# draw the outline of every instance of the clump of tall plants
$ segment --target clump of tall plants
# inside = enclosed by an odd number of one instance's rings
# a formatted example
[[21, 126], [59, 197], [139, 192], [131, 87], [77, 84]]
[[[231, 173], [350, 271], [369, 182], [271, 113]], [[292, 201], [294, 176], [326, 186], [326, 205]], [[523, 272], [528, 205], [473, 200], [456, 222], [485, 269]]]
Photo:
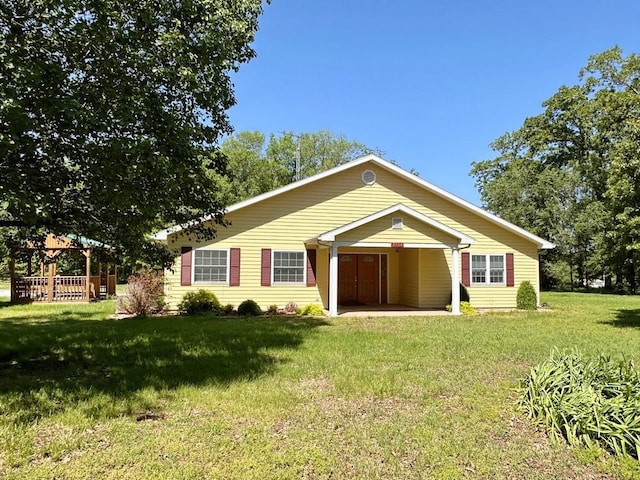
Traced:
[[164, 276], [160, 273], [150, 269], [143, 269], [129, 277], [125, 295], [118, 298], [117, 302], [118, 310], [138, 316], [144, 316], [149, 314], [158, 313], [165, 309], [166, 305], [164, 301]]
[[528, 415], [547, 427], [552, 436], [565, 439], [569, 444], [589, 447], [597, 445], [615, 455], [627, 455], [640, 460], [640, 374], [629, 360], [616, 361], [605, 355], [590, 359], [577, 351], [561, 352], [555, 350], [547, 360], [533, 368], [522, 384], [519, 404]]

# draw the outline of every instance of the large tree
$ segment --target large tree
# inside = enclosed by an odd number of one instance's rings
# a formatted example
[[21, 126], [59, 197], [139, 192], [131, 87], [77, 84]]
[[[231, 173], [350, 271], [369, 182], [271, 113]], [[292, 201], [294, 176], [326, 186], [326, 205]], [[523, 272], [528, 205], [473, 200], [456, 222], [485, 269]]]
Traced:
[[263, 133], [255, 131], [240, 132], [228, 138], [223, 142], [221, 150], [228, 160], [228, 184], [225, 190], [228, 201], [233, 202], [254, 196], [340, 165], [374, 151], [360, 143], [324, 130], [314, 132], [296, 133], [288, 131], [277, 134], [271, 134], [268, 141]]
[[226, 165], [216, 146], [220, 136], [232, 131], [225, 111], [235, 103], [230, 74], [255, 55], [251, 47], [262, 9], [262, 0], [5, 0], [0, 3], [0, 226], [12, 226], [31, 234], [47, 230], [56, 233], [73, 233], [95, 238], [134, 256], [154, 256], [157, 252], [146, 239], [149, 231], [167, 224], [180, 224], [208, 214], [219, 220], [224, 205], [215, 185]]
[[624, 57], [617, 47], [591, 57], [579, 76], [580, 82], [572, 87], [563, 86], [549, 99], [543, 103], [544, 111], [539, 115], [526, 119], [520, 129], [503, 135], [491, 145], [498, 155], [495, 159], [474, 163], [472, 171], [486, 207], [503, 217], [555, 242], [559, 247], [548, 255], [545, 265], [548, 280], [561, 280], [564, 265], [571, 276], [575, 273], [580, 282], [597, 275], [614, 276], [619, 283], [625, 282], [635, 291], [637, 273], [640, 266], [640, 197], [637, 186], [640, 179], [640, 57], [634, 54]]

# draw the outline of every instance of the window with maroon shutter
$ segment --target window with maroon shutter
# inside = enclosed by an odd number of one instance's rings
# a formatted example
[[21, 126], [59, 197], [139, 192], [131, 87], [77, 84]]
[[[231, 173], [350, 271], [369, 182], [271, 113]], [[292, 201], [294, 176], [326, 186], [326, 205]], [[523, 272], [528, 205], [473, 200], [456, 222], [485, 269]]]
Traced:
[[192, 259], [192, 247], [181, 247], [181, 280], [180, 284], [183, 286], [187, 286], [191, 285]]
[[507, 263], [509, 254], [470, 254], [470, 282], [472, 286], [478, 285], [497, 286], [503, 286], [507, 285]]
[[513, 287], [515, 283], [514, 280], [514, 253], [506, 253], [506, 283], [507, 287]]
[[261, 254], [261, 286], [271, 286], [271, 249], [262, 249]]
[[230, 263], [229, 282], [229, 286], [240, 286], [240, 248], [230, 248]]
[[470, 275], [470, 254], [467, 252], [463, 252], [461, 256], [462, 262], [462, 282], [464, 286], [471, 286]]
[[315, 274], [316, 270], [316, 256], [317, 250], [307, 250], [307, 266], [306, 285], [310, 287], [316, 286], [316, 278]]

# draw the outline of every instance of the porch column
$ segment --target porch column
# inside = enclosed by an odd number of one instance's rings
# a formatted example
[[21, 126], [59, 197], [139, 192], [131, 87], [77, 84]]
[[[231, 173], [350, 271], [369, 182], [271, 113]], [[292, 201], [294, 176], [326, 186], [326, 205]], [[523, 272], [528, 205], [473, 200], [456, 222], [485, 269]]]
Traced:
[[451, 300], [452, 314], [455, 315], [460, 315], [460, 289], [459, 285], [460, 281], [459, 277], [460, 265], [460, 256], [458, 247], [454, 247], [452, 250], [452, 302]]
[[335, 245], [330, 247], [329, 266], [329, 316], [338, 316], [338, 249]]

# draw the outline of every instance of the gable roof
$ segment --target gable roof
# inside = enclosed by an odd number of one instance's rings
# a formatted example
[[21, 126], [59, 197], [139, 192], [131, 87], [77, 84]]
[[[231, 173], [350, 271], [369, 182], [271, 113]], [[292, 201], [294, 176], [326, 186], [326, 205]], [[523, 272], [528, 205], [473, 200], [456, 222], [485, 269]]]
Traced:
[[[456, 196], [385, 160], [373, 154], [369, 154], [339, 166], [273, 190], [229, 206], [226, 211], [227, 214], [301, 187], [366, 163], [370, 162], [409, 181], [430, 192], [445, 199], [458, 206], [472, 212], [485, 219], [501, 227], [536, 244], [541, 249], [554, 249], [554, 244], [523, 229], [461, 198]], [[166, 240], [169, 235], [191, 227], [199, 223], [211, 220], [211, 215], [185, 225], [174, 226], [156, 233], [153, 238], [157, 240]]]
[[371, 222], [393, 213], [402, 212], [459, 240], [459, 243], [468, 244], [475, 243], [475, 240], [471, 237], [441, 223], [421, 213], [416, 211], [405, 205], [400, 203], [377, 212], [324, 233], [318, 236], [318, 241], [334, 241], [336, 236], [354, 229]]

